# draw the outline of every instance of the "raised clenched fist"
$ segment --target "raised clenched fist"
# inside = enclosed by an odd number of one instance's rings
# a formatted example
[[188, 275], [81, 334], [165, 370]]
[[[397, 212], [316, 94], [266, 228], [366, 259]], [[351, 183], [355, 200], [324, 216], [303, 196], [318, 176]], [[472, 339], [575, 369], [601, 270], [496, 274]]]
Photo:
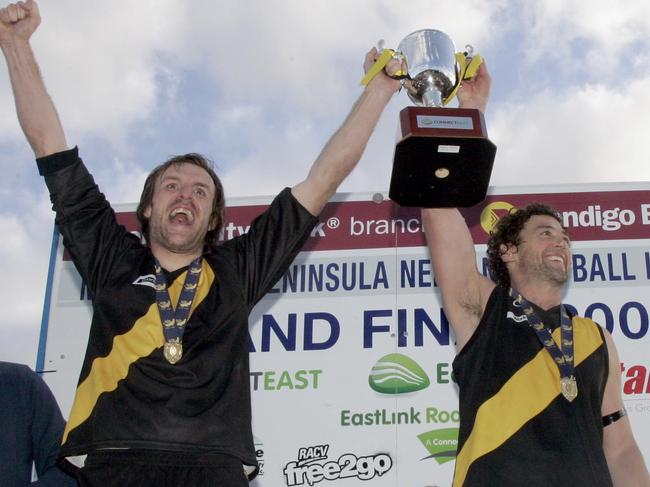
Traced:
[[34, 0], [28, 0], [10, 4], [0, 10], [0, 44], [5, 44], [17, 40], [28, 40], [39, 25], [41, 20], [38, 6]]

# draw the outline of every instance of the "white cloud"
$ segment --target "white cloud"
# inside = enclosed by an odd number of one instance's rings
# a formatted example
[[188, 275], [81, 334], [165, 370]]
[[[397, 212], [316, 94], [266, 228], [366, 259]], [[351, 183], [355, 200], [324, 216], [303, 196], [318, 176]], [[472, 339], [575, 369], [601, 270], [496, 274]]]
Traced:
[[[195, 42], [189, 56], [197, 56], [219, 83], [226, 98], [238, 101], [282, 99], [282, 103], [307, 113], [331, 114], [340, 109], [339, 99], [349, 96], [350, 90], [362, 76], [363, 54], [381, 38], [385, 38], [387, 47], [396, 47], [400, 40], [412, 31], [423, 28], [440, 28], [455, 37], [460, 47], [469, 42], [479, 43], [489, 36], [490, 23], [486, 21], [499, 6], [500, 2], [439, 2], [434, 7], [427, 1], [410, 2], [408, 6], [396, 1], [373, 2], [369, 0], [357, 2], [329, 1], [320, 0], [307, 2], [272, 1], [255, 4], [229, 2], [225, 4], [201, 4], [204, 8], [192, 9], [190, 25], [195, 26]], [[199, 20], [207, 17], [214, 20], [210, 24]]]
[[650, 180], [650, 167], [644, 145], [640, 142], [647, 138], [647, 114], [650, 109], [650, 100], [646, 95], [649, 78], [632, 81], [622, 92], [600, 85], [589, 85], [562, 99], [557, 99], [551, 91], [540, 93], [523, 104], [509, 105], [496, 109], [493, 117], [488, 117], [491, 136], [499, 146], [492, 184], [528, 184], [535, 183], [554, 184], [568, 182], [601, 182]]
[[[124, 155], [130, 150], [125, 139], [133, 124], [145, 121], [156, 123], [150, 117], [165, 104], [164, 109], [173, 112], [178, 97], [191, 97], [193, 93], [177, 93], [179, 71], [188, 70], [214, 80], [215, 92], [205, 99], [206, 106], [271, 104], [287, 111], [299, 111], [312, 117], [339, 116], [347, 110], [362, 71], [363, 53], [382, 36], [392, 48], [410, 31], [426, 27], [435, 27], [448, 31], [461, 46], [468, 42], [479, 44], [490, 36], [488, 19], [503, 3], [441, 1], [434, 8], [425, 0], [412, 2], [407, 9], [400, 2], [286, 1], [275, 1], [252, 4], [232, 1], [216, 3], [204, 0], [189, 3], [170, 0], [134, 3], [121, 0], [112, 2], [63, 0], [55, 2], [41, 2], [43, 22], [33, 41], [46, 83], [59, 111], [71, 144], [88, 134], [110, 140], [114, 148]], [[19, 138], [8, 85], [4, 79], [2, 101], [3, 120], [7, 120], [5, 137]]]
[[647, 50], [650, 33], [650, 4], [640, 1], [630, 2], [598, 0], [594, 1], [584, 0], [567, 2], [560, 0], [545, 0], [524, 4], [524, 20], [530, 31], [525, 43], [531, 61], [545, 66], [549, 61], [561, 65], [562, 69], [587, 72], [590, 77], [607, 80], [619, 84], [626, 83], [632, 67], [641, 63], [647, 68], [648, 62]]
[[95, 0], [83, 2], [62, 0], [54, 2], [41, 2], [42, 24], [34, 36], [33, 43], [44, 77], [69, 133], [88, 132], [120, 141], [131, 123], [145, 119], [155, 107], [159, 94], [159, 76], [164, 75], [163, 55], [178, 42], [183, 24], [178, 23], [176, 13], [181, 9], [181, 19], [184, 4], [170, 0], [151, 2], [131, 2], [124, 0], [105, 2]]
[[124, 160], [116, 156], [109, 167], [95, 171], [95, 178], [101, 189], [109, 201], [116, 204], [125, 203], [138, 203], [145, 180], [150, 170], [142, 170], [133, 160]]

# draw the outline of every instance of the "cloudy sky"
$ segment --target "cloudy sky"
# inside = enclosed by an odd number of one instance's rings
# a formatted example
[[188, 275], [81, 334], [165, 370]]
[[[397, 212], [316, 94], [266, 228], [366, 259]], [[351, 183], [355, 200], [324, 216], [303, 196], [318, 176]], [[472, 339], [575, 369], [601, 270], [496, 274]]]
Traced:
[[[513, 185], [650, 181], [650, 167], [647, 144], [650, 108], [650, 2], [599, 0], [410, 0], [269, 0], [262, 2], [182, 0], [40, 0], [43, 22], [32, 41], [46, 83], [59, 111], [70, 145], [76, 145], [109, 199], [115, 203], [136, 202], [146, 173], [157, 163], [176, 153], [203, 152], [215, 161], [229, 197], [271, 194], [302, 179], [319, 151], [359, 96], [363, 54], [381, 38], [392, 48], [410, 32], [426, 27], [447, 31], [459, 48], [470, 42], [486, 59], [495, 83], [486, 119], [491, 139], [499, 146], [491, 185]], [[48, 197], [16, 119], [5, 63], [0, 66], [0, 195], [1, 333], [0, 359], [35, 365], [53, 222]], [[409, 101], [403, 92], [392, 99], [357, 170], [340, 189], [346, 192], [387, 191], [398, 113]]]

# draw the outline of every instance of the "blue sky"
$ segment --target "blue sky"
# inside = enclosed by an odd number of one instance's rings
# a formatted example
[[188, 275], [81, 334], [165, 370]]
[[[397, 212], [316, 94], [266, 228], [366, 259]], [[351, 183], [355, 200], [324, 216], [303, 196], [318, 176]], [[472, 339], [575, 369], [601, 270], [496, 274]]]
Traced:
[[[361, 65], [365, 52], [381, 38], [391, 48], [414, 29], [435, 28], [447, 32], [460, 48], [470, 42], [486, 59], [493, 78], [493, 92], [486, 119], [490, 137], [498, 146], [492, 186], [602, 182], [650, 181], [650, 166], [647, 146], [650, 106], [650, 2], [589, 0], [404, 1], [274, 0], [263, 2], [157, 0], [153, 1], [41, 0], [43, 22], [32, 41], [45, 81], [60, 113], [70, 146], [76, 145], [108, 198], [115, 203], [137, 202], [146, 173], [157, 163], [176, 153], [202, 152], [215, 161], [229, 197], [270, 195], [301, 180], [325, 142], [337, 128], [360, 93]], [[16, 119], [5, 63], [0, 64], [0, 218], [2, 282], [0, 292], [3, 315], [0, 326], [4, 344], [0, 359], [35, 364], [53, 221], [48, 197]], [[398, 112], [409, 103], [404, 92], [392, 98], [359, 166], [340, 189], [347, 192], [387, 191]]]

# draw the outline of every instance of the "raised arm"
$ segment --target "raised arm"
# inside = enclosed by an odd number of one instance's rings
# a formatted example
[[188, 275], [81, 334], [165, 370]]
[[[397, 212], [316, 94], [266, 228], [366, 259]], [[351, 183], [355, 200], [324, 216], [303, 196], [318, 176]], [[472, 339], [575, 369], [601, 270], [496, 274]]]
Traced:
[[[342, 125], [327, 143], [314, 163], [306, 179], [292, 188], [292, 193], [304, 207], [314, 215], [318, 215], [340, 184], [358, 163], [383, 110], [392, 96], [400, 86], [399, 82], [389, 77], [382, 71], [368, 84]], [[372, 66], [377, 55], [377, 51], [373, 48], [366, 56], [364, 66], [366, 71]]]
[[[456, 208], [430, 208], [422, 210], [422, 217], [436, 281], [441, 291], [444, 309], [455, 334], [459, 351], [465, 345], [478, 325], [490, 294], [496, 284], [479, 273], [476, 264], [476, 256], [473, 241], [465, 220]], [[491, 79], [484, 62], [473, 80], [464, 81], [458, 93], [461, 108], [476, 108], [484, 112], [488, 101], [491, 83]]]
[[469, 339], [478, 325], [490, 294], [496, 284], [479, 273], [476, 264], [476, 255], [471, 235], [463, 217], [457, 209], [453, 208], [422, 209], [422, 218], [431, 258], [434, 275], [442, 296], [443, 307], [456, 336], [457, 350], [461, 349]]
[[[628, 416], [624, 417], [604, 427], [603, 440], [603, 447], [611, 476], [616, 487], [650, 487], [650, 476], [632, 432]], [[604, 331], [609, 357], [609, 374], [602, 406], [602, 415], [607, 416], [624, 410], [624, 405], [621, 396], [621, 375], [620, 360], [614, 343], [609, 332]]]
[[41, 20], [37, 3], [31, 0], [19, 2], [0, 9], [0, 47], [6, 59], [14, 96], [18, 118], [24, 133], [36, 156], [41, 157], [67, 149], [65, 136], [54, 105], [47, 92], [29, 42], [31, 36], [37, 28]]

